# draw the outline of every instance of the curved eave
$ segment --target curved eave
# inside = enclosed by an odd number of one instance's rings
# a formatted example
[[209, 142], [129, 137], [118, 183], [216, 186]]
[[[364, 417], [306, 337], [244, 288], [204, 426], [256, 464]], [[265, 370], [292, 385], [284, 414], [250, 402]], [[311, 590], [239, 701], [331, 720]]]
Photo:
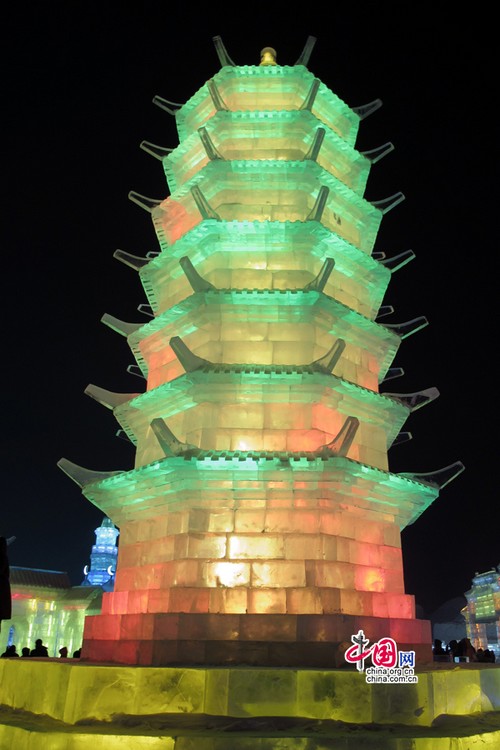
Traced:
[[343, 413], [357, 417], [361, 421], [376, 424], [386, 430], [388, 447], [393, 442], [408, 417], [410, 410], [395, 400], [358, 386], [333, 375], [301, 370], [284, 373], [279, 379], [274, 373], [243, 371], [229, 367], [224, 371], [207, 368], [183, 375], [155, 389], [146, 392], [117, 407], [113, 414], [131, 440], [136, 443], [138, 438], [145, 433], [153, 419], [159, 416], [167, 421], [180, 412], [193, 408], [204, 402], [260, 403], [262, 399], [262, 386], [266, 387], [273, 403], [309, 403], [311, 399], [311, 389], [316, 389], [315, 403], [321, 400], [328, 407], [328, 391], [340, 393], [345, 404], [342, 409]]
[[255, 264], [261, 262], [269, 269], [286, 267], [285, 255], [291, 251], [295, 254], [312, 255], [320, 265], [328, 256], [335, 260], [334, 274], [359, 280], [367, 288], [367, 297], [372, 310], [378, 310], [391, 279], [391, 270], [317, 221], [301, 222], [219, 221], [212, 219], [206, 219], [189, 231], [172, 245], [162, 247], [161, 253], [138, 271], [149, 302], [155, 312], [160, 312], [161, 287], [176, 282], [188, 289], [188, 283], [179, 264], [180, 258], [187, 256], [202, 275], [204, 264], [216, 253], [228, 253], [232, 258], [245, 255], [252, 251]]
[[[151, 213], [154, 228], [161, 247], [172, 244], [201, 221], [202, 216], [192, 194], [193, 189], [199, 190], [215, 215], [222, 220], [288, 220], [291, 213], [294, 220], [306, 221], [322, 189], [328, 191], [320, 222], [368, 254], [372, 252], [381, 221], [385, 212], [405, 198], [401, 194], [394, 196], [389, 207], [381, 208], [383, 201], [369, 202], [358, 195], [316, 163], [309, 161], [217, 161], [208, 162], [202, 170], [172, 195], [152, 206]], [[280, 196], [277, 203], [272, 202], [276, 196]], [[254, 191], [258, 179], [258, 192]]]
[[[165, 458], [134, 470], [85, 484], [82, 488], [82, 493], [119, 527], [128, 517], [153, 517], [170, 506], [188, 507], [189, 501], [197, 505], [214, 500], [222, 506], [235, 507], [247, 497], [256, 498], [261, 487], [263, 503], [268, 482], [275, 480], [292, 486], [294, 481], [301, 481], [301, 494], [317, 497], [318, 482], [324, 484], [323, 495], [336, 502], [336, 486], [341, 488], [342, 503], [349, 499], [355, 504], [393, 518], [402, 528], [414, 522], [439, 495], [439, 486], [381, 470], [341, 457], [318, 457], [313, 454], [248, 454], [210, 451], [200, 452], [195, 456]], [[224, 484], [231, 484], [231, 490], [223, 490]]]
[[[279, 109], [290, 110], [298, 109], [303, 105], [312, 86], [318, 79], [303, 65], [288, 66], [225, 66], [211, 78], [228, 108], [233, 111], [244, 110], [263, 110], [276, 108], [277, 93], [283, 103]], [[319, 80], [318, 91], [311, 110], [316, 117], [334, 130], [351, 145], [355, 143], [361, 119], [359, 115]], [[183, 105], [177, 111], [175, 115], [179, 139], [182, 141], [210, 119], [216, 110], [206, 83]]]
[[[331, 174], [340, 173], [340, 179], [358, 194], [363, 195], [371, 166], [370, 160], [354, 148], [307, 110], [294, 111], [282, 110], [280, 111], [217, 111], [206, 125], [207, 130], [221, 156], [228, 160], [237, 159], [255, 159], [259, 160], [272, 159], [272, 156], [252, 156], [252, 149], [249, 145], [244, 148], [245, 154], [238, 157], [231, 156], [239, 140], [254, 141], [261, 151], [270, 153], [280, 146], [280, 141], [286, 143], [286, 149], [300, 150], [305, 158], [317, 129], [322, 128], [325, 134], [317, 162]], [[199, 133], [194, 132], [167, 155], [161, 158], [169, 189], [173, 193], [187, 181], [191, 173], [199, 171], [208, 158]], [[287, 126], [287, 138], [280, 132], [279, 126]], [[265, 148], [261, 142], [266, 141]]]
[[317, 291], [285, 290], [235, 290], [229, 291], [215, 291], [194, 293], [182, 302], [132, 332], [127, 338], [130, 347], [145, 377], [148, 372], [148, 365], [142, 352], [144, 342], [161, 332], [160, 346], [164, 349], [166, 340], [173, 336], [189, 336], [197, 316], [203, 316], [205, 321], [210, 315], [210, 310], [220, 319], [222, 306], [226, 306], [233, 322], [239, 318], [246, 323], [276, 323], [285, 321], [289, 323], [301, 323], [308, 311], [312, 317], [317, 310], [320, 314], [325, 311], [338, 319], [334, 329], [329, 332], [336, 337], [343, 337], [345, 326], [350, 334], [345, 338], [349, 344], [366, 348], [373, 354], [377, 353], [380, 365], [380, 379], [382, 379], [393, 360], [401, 342], [401, 338], [385, 327], [357, 313], [341, 303]]

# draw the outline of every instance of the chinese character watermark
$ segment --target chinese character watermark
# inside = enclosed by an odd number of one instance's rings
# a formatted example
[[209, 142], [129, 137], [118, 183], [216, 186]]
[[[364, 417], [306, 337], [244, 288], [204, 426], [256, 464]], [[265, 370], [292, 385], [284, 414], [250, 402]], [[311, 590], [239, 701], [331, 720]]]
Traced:
[[[378, 641], [369, 645], [369, 639], [365, 637], [364, 631], [360, 629], [357, 634], [351, 636], [352, 645], [345, 652], [345, 661], [355, 665], [358, 672], [365, 673], [366, 683], [404, 683], [413, 684], [418, 682], [418, 676], [414, 675], [415, 657], [415, 651], [398, 651], [396, 642], [390, 637], [382, 638]], [[373, 666], [365, 669], [365, 661], [370, 658]]]

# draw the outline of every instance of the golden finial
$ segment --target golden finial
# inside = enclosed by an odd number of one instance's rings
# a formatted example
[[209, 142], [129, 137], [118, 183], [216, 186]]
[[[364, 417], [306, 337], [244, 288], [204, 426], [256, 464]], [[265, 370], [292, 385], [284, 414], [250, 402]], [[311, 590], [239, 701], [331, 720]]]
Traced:
[[261, 60], [260, 65], [263, 66], [277, 65], [276, 59], [277, 55], [276, 50], [271, 47], [266, 47], [261, 50]]

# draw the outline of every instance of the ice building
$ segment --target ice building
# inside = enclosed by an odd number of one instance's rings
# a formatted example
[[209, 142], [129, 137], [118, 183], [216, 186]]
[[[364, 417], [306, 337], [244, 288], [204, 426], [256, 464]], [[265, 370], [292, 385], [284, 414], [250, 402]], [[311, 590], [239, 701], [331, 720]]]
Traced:
[[112, 591], [117, 553], [116, 540], [119, 532], [108, 518], [104, 518], [100, 526], [96, 530], [96, 544], [92, 546], [90, 570], [85, 565], [85, 578], [79, 586], [73, 586], [67, 572], [14, 566], [10, 566], [10, 579], [12, 602], [12, 619], [3, 623], [0, 633], [0, 653], [4, 651], [7, 645], [15, 644], [19, 653], [23, 647], [34, 648], [36, 638], [42, 638], [51, 657], [59, 657], [59, 648], [66, 646], [70, 655], [81, 647], [85, 616], [100, 614], [103, 591]]
[[3, 622], [0, 634], [0, 654], [4, 651], [7, 645], [15, 644], [19, 654], [23, 647], [34, 648], [36, 639], [41, 637], [51, 657], [59, 657], [59, 648], [66, 646], [70, 655], [77, 649], [81, 648], [85, 616], [98, 614], [101, 610], [103, 588], [95, 585], [73, 587], [66, 572], [10, 566], [10, 576], [12, 603], [12, 616], [10, 620]]
[[126, 339], [147, 384], [144, 393], [114, 393], [91, 383], [85, 392], [111, 410], [135, 448], [135, 467], [128, 471], [86, 469], [62, 458], [58, 466], [81, 486], [83, 494], [121, 530], [114, 591], [103, 594], [102, 614], [86, 618], [82, 659], [143, 665], [218, 664], [337, 666], [351, 635], [361, 629], [372, 642], [385, 635], [423, 659], [431, 659], [431, 623], [416, 618], [414, 598], [405, 593], [400, 530], [417, 519], [464, 466], [460, 463], [428, 473], [390, 473], [389, 450], [412, 435], [403, 429], [414, 411], [430, 404], [439, 394], [433, 386], [411, 394], [394, 390], [393, 381], [404, 373], [391, 365], [402, 343], [428, 323], [424, 317], [395, 322], [382, 300], [395, 272], [414, 257], [411, 250], [392, 257], [374, 248], [384, 217], [405, 198], [399, 193], [371, 202], [363, 197], [371, 167], [393, 148], [390, 142], [365, 153], [356, 149], [357, 130], [382, 103], [378, 100], [359, 107], [348, 106], [308, 69], [312, 37], [295, 65], [280, 65], [272, 48], [263, 49], [261, 65], [235, 66], [220, 39], [214, 39], [222, 68], [181, 106], [157, 96], [153, 101], [176, 121], [180, 145], [171, 149], [144, 141], [142, 146], [164, 169], [169, 194], [154, 200], [132, 190], [130, 199], [147, 211], [156, 232], [160, 250], [143, 258], [118, 250], [115, 256], [139, 274], [153, 317], [147, 322], [126, 322], [106, 312], [102, 321]]
[[488, 649], [494, 652], [496, 659], [500, 661], [500, 566], [483, 573], [476, 573], [472, 581], [471, 589], [465, 593], [467, 604], [463, 611], [466, 623], [467, 635], [475, 649]]
[[95, 529], [96, 539], [96, 543], [92, 546], [90, 566], [85, 565], [84, 570], [84, 579], [81, 585], [97, 585], [102, 587], [106, 591], [112, 591], [114, 586], [114, 582], [116, 570], [116, 564], [118, 552], [117, 541], [119, 532], [113, 524], [110, 519], [105, 517], [99, 527]]

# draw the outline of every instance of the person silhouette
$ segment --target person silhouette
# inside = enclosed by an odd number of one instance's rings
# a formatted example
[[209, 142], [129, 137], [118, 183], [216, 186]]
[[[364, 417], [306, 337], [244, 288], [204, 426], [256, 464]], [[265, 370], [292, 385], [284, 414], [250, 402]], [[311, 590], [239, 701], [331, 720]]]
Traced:
[[440, 655], [438, 656], [443, 655], [446, 653], [442, 646], [442, 644], [441, 640], [436, 638], [435, 640], [434, 638], [433, 652], [435, 656]]
[[11, 645], [6, 648], [5, 652], [1, 654], [0, 658], [6, 658], [19, 657], [19, 655], [16, 650], [16, 646], [15, 645]]
[[24, 657], [30, 657], [30, 651], [29, 647], [23, 647], [22, 650], [21, 656]]
[[47, 647], [43, 643], [42, 639], [38, 638], [35, 642], [35, 649], [31, 650], [30, 655], [32, 657], [47, 657], [49, 656]]
[[447, 647], [447, 651], [450, 655], [451, 656], [451, 660], [454, 661], [455, 657], [459, 656], [458, 650], [459, 652], [459, 645], [457, 640], [455, 639], [451, 639]]
[[459, 657], [461, 661], [477, 661], [476, 655], [476, 651], [468, 637], [464, 637], [459, 641], [457, 650], [455, 655]]
[[68, 648], [64, 646], [59, 649], [59, 652], [60, 658], [67, 658], [68, 656]]

